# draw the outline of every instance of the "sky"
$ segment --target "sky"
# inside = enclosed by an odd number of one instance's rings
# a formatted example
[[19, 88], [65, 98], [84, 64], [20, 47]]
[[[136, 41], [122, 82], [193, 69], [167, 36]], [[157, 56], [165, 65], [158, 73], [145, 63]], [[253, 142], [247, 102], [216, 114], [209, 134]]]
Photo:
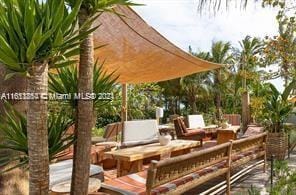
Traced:
[[[205, 12], [202, 15], [197, 9], [197, 0], [136, 0], [137, 3], [146, 4], [143, 6], [137, 6], [133, 8], [146, 22], [158, 31], [173, 43], [185, 51], [188, 51], [189, 44], [193, 49], [195, 51], [209, 51], [213, 42], [222, 40], [231, 42], [233, 46], [240, 47], [238, 42], [248, 35], [263, 38], [267, 35], [270, 36], [276, 35], [278, 26], [275, 18], [277, 11], [270, 8], [262, 8], [260, 3], [256, 3], [250, 0], [246, 9], [241, 9], [236, 5], [231, 5], [228, 10], [223, 9], [215, 14]], [[280, 79], [272, 82], [276, 84], [278, 89], [282, 90]]]

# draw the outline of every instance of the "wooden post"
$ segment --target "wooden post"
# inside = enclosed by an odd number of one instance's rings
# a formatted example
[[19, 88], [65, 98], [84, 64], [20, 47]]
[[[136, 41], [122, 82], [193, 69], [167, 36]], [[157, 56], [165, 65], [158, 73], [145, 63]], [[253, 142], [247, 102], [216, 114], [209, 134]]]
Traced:
[[228, 158], [226, 164], [227, 162], [227, 166], [228, 170], [226, 174], [226, 194], [229, 195], [230, 195], [231, 179], [231, 162], [232, 164], [231, 160], [232, 156], [231, 158], [232, 150], [232, 144], [233, 140], [230, 140], [230, 145], [228, 149]]
[[263, 156], [264, 160], [263, 171], [265, 174], [266, 170], [267, 156], [266, 147], [266, 142], [263, 143], [264, 153], [264, 158]]
[[245, 132], [249, 123], [250, 119], [250, 111], [249, 106], [250, 108], [250, 101], [249, 94], [246, 90], [244, 93], [243, 91], [242, 98], [242, 123], [243, 127], [242, 128], [243, 132]]
[[264, 156], [264, 161], [263, 172], [265, 173], [266, 172], [267, 160], [267, 143], [266, 145], [267, 141], [267, 134], [266, 134], [263, 139], [264, 144], [263, 142]]
[[123, 121], [127, 121], [127, 105], [128, 107], [127, 102], [127, 84], [122, 84], [122, 102], [121, 119], [122, 123]]

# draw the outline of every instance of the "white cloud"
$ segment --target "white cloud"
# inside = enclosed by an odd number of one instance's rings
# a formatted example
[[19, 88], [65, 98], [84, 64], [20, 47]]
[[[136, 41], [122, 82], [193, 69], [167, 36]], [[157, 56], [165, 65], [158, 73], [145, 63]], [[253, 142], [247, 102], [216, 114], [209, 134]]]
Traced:
[[203, 16], [198, 12], [196, 0], [138, 0], [137, 2], [145, 4], [145, 6], [139, 6], [134, 8], [145, 20], [167, 38], [178, 46], [187, 51], [190, 44], [195, 48], [199, 48], [202, 50], [209, 50], [212, 42], [218, 40], [229, 41], [236, 45], [238, 41], [242, 39], [247, 35], [262, 37], [266, 35], [274, 35], [277, 31], [277, 25], [275, 19], [276, 11], [266, 8], [261, 8], [261, 6], [250, 2], [247, 10], [241, 10], [238, 8], [231, 7], [228, 11], [218, 12], [216, 16], [204, 15]]
[[[238, 47], [238, 41], [242, 40], [247, 35], [259, 37], [263, 38], [267, 35], [271, 36], [277, 34], [277, 23], [275, 18], [277, 11], [269, 8], [262, 8], [260, 4], [249, 1], [246, 10], [242, 10], [234, 6], [230, 6], [229, 10], [225, 10], [214, 15], [201, 15], [197, 9], [197, 0], [137, 0], [136, 2], [145, 4], [145, 6], [138, 6], [134, 8], [143, 18], [148, 24], [152, 26], [169, 40], [179, 47], [188, 52], [188, 46], [191, 45], [194, 50], [205, 51], [209, 51], [211, 46], [212, 42], [220, 40], [225, 41], [230, 41], [233, 45]], [[281, 80], [278, 79], [273, 81], [281, 91], [283, 89]]]

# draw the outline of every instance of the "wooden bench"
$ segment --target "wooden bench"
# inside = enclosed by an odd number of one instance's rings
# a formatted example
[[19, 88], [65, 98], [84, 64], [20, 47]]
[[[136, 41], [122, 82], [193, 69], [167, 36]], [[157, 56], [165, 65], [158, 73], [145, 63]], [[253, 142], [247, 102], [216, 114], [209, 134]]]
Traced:
[[[231, 158], [231, 170], [232, 174], [230, 178], [230, 184], [232, 184], [253, 170], [258, 166], [263, 164], [263, 173], [266, 169], [266, 133], [262, 133], [255, 135], [251, 136], [234, 141], [231, 141], [232, 145]], [[227, 181], [222, 181], [216, 185], [209, 188], [201, 194], [215, 194], [220, 193], [229, 185]]]
[[230, 174], [231, 170], [258, 158], [263, 158], [264, 162], [263, 170], [266, 170], [266, 133], [263, 133], [234, 141], [232, 141], [199, 151], [184, 155], [160, 161], [152, 161], [148, 170], [117, 178], [102, 184], [102, 191], [112, 194], [181, 194], [206, 182], [221, 175], [226, 175], [226, 194], [230, 194], [230, 187], [231, 181]]
[[236, 140], [232, 142], [232, 159], [231, 168], [235, 168], [242, 165], [247, 163], [248, 162], [253, 160], [262, 158], [264, 161], [264, 171], [265, 173], [266, 165], [266, 139], [267, 133], [263, 133], [259, 134]]
[[[223, 175], [227, 176], [227, 181], [229, 181], [230, 176], [231, 142], [203, 150], [194, 152], [180, 156], [160, 161], [152, 161], [148, 170], [120, 177], [102, 184], [102, 191], [112, 194], [159, 194], [163, 193], [170, 194], [180, 194], [205, 182], [218, 176]], [[228, 195], [230, 189], [228, 185]]]

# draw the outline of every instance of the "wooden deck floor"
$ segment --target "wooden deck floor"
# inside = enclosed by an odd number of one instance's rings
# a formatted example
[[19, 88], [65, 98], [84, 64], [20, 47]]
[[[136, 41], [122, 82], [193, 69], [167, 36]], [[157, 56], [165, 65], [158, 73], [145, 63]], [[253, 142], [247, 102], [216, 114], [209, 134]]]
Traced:
[[[241, 195], [247, 194], [247, 190], [251, 188], [249, 187], [252, 185], [259, 190], [262, 195], [269, 194], [268, 192], [270, 188], [270, 166], [268, 166], [268, 169], [266, 173], [262, 173], [262, 169], [258, 169], [258, 168], [253, 171], [236, 183], [232, 188], [232, 194], [243, 194]], [[288, 164], [291, 169], [296, 170], [296, 152], [295, 150], [291, 152], [290, 157], [288, 160]]]
[[[270, 168], [268, 163], [268, 168], [266, 172], [267, 173], [263, 173], [262, 168], [262, 166], [257, 166], [254, 170], [250, 171], [247, 175], [241, 178], [231, 185], [231, 194], [238, 195], [248, 195], [248, 191], [251, 187], [252, 186], [260, 191], [262, 195], [267, 194], [268, 195], [270, 179], [269, 181], [270, 175]], [[219, 177], [215, 179], [210, 181], [205, 184], [202, 185], [183, 194], [186, 195], [194, 195], [201, 194], [205, 191], [226, 179], [223, 177]], [[290, 159], [288, 159], [289, 165], [292, 168], [296, 170], [296, 150], [291, 153]], [[111, 179], [116, 178], [116, 170], [112, 169], [114, 170], [107, 170], [105, 173], [105, 179], [107, 180]], [[198, 149], [199, 150], [200, 150], [214, 146], [217, 143], [214, 141], [210, 141], [205, 143], [203, 147]], [[219, 193], [214, 193], [217, 194], [225, 194], [223, 191]], [[234, 173], [238, 171], [240, 170], [234, 170]], [[146, 168], [148, 167], [147, 165]]]

